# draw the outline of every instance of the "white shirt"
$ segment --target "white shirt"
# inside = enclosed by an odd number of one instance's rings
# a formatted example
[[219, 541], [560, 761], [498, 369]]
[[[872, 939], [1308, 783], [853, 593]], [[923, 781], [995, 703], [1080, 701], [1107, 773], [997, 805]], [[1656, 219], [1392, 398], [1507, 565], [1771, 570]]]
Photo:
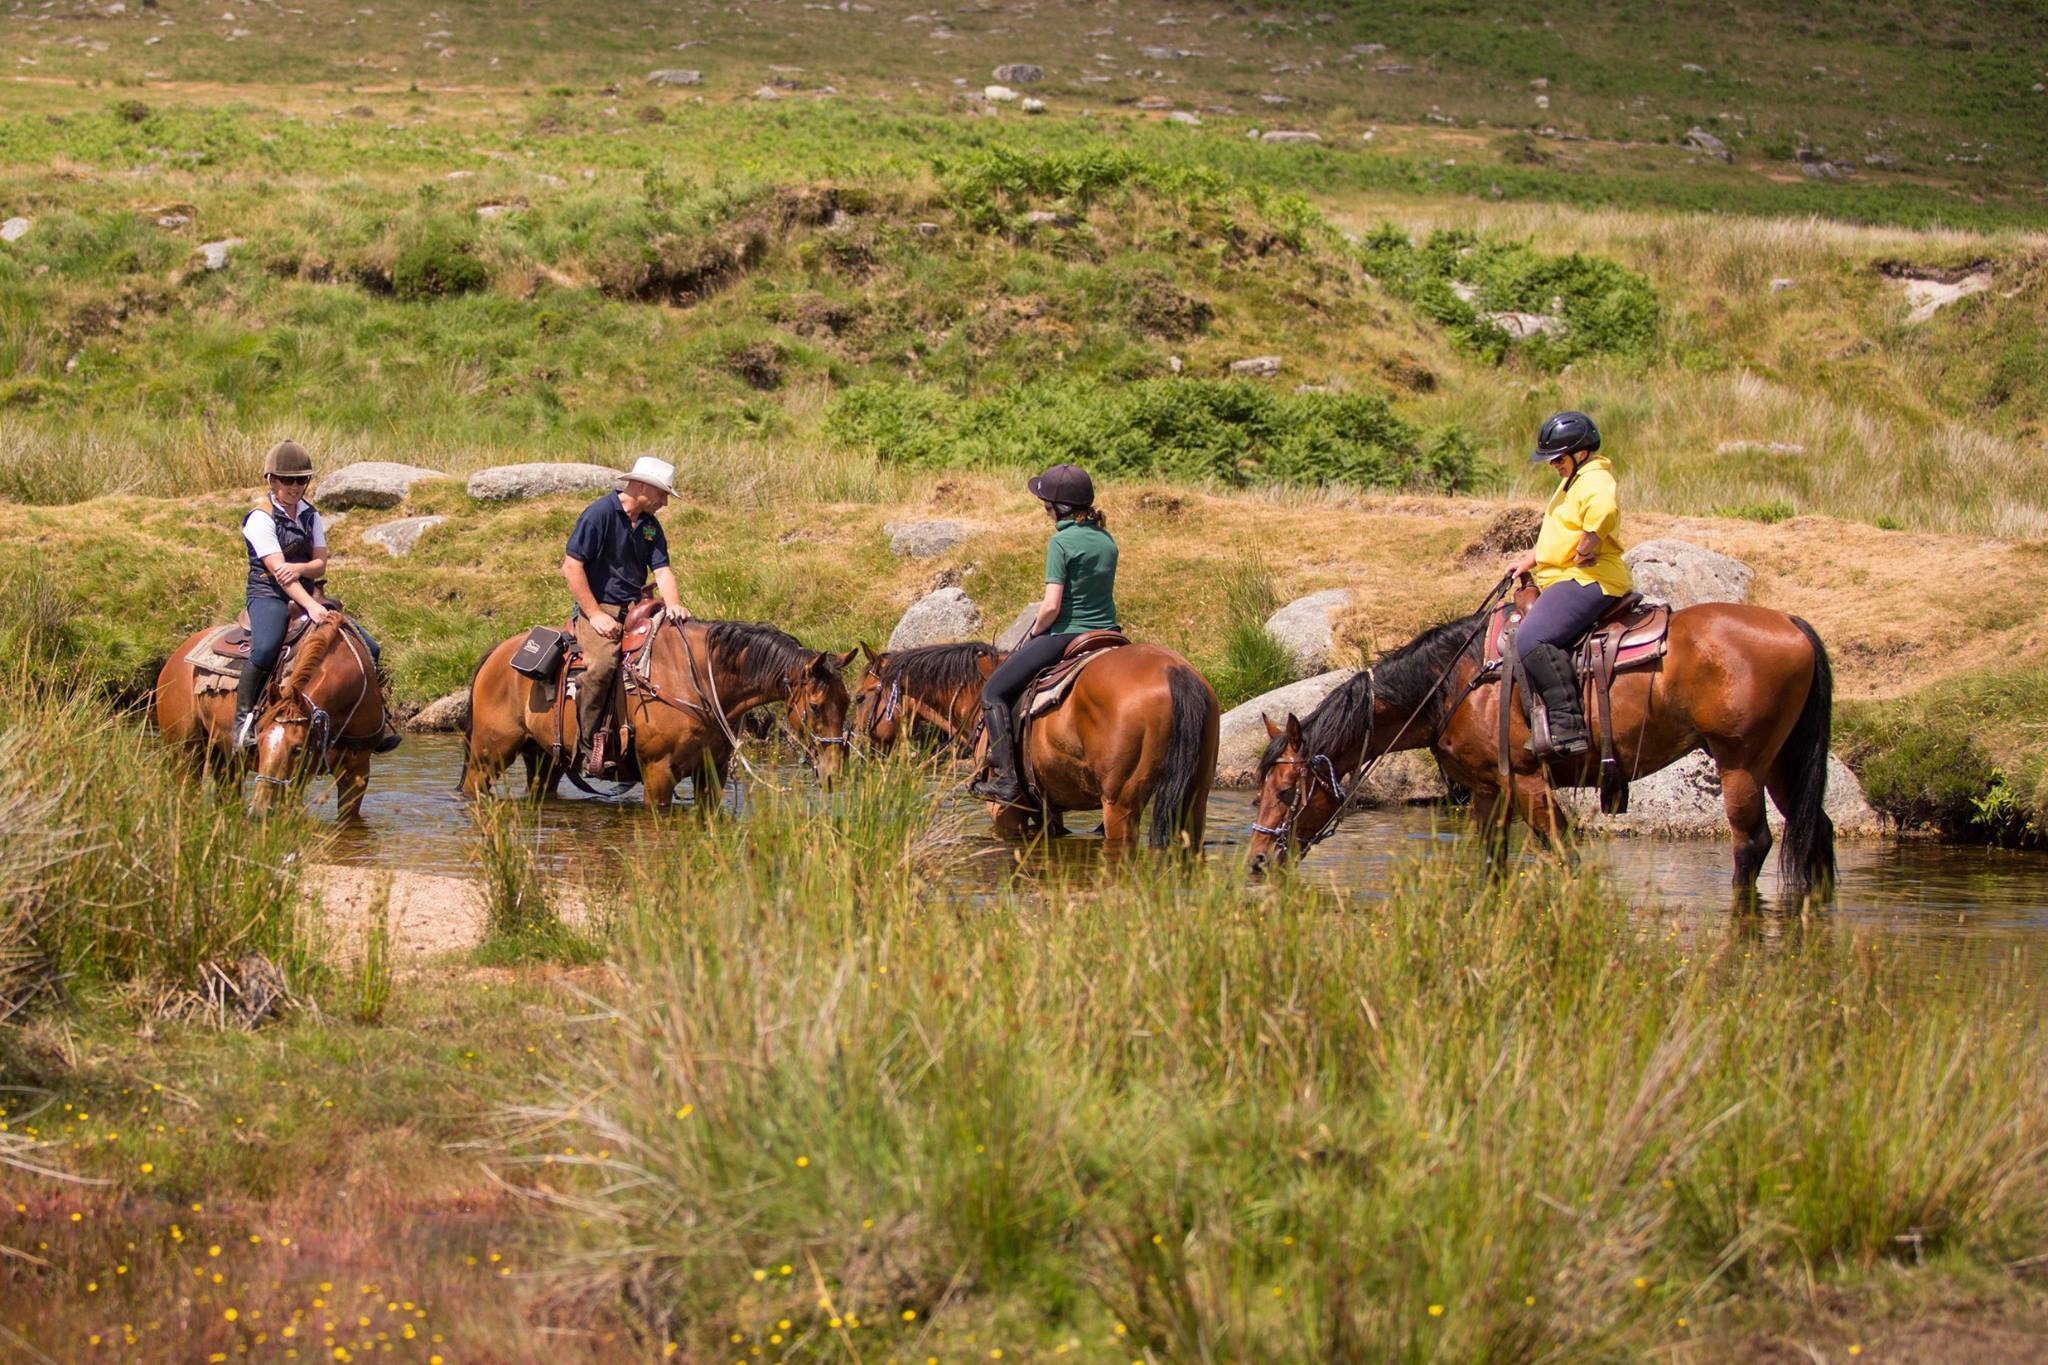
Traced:
[[[243, 535], [259, 559], [282, 552], [273, 514], [260, 506], [249, 513], [242, 526]], [[316, 509], [313, 516], [311, 537], [314, 548], [320, 550], [327, 548], [326, 527], [324, 519]], [[285, 513], [282, 507], [273, 496], [269, 501], [278, 514]]]

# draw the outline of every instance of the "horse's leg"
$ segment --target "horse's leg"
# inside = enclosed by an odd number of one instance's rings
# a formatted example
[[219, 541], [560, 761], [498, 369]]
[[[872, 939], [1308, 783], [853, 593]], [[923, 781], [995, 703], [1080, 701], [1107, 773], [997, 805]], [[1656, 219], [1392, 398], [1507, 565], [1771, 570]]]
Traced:
[[367, 788], [370, 768], [370, 756], [367, 751], [349, 750], [336, 756], [334, 771], [336, 786], [338, 820], [353, 821], [358, 819]]
[[1122, 861], [1138, 831], [1141, 806], [1134, 806], [1123, 800], [1105, 798], [1102, 809], [1104, 846], [1103, 858], [1105, 863], [1113, 865]]
[[1569, 822], [1543, 774], [1515, 776], [1513, 796], [1515, 810], [1535, 834], [1568, 860], [1571, 856], [1571, 831]]
[[1725, 810], [1732, 831], [1734, 866], [1732, 884], [1739, 904], [1754, 904], [1757, 880], [1773, 844], [1765, 807], [1765, 779], [1755, 767], [1742, 763], [1736, 755], [1716, 751], [1710, 743], [1709, 749], [1719, 766]]
[[669, 808], [680, 782], [673, 754], [664, 754], [659, 757], [649, 757], [643, 749], [640, 756], [644, 806], [650, 811], [661, 812]]
[[713, 744], [706, 743], [702, 751], [702, 762], [697, 766], [694, 780], [695, 810], [698, 817], [708, 823], [720, 813], [731, 762], [731, 753], [720, 756]]

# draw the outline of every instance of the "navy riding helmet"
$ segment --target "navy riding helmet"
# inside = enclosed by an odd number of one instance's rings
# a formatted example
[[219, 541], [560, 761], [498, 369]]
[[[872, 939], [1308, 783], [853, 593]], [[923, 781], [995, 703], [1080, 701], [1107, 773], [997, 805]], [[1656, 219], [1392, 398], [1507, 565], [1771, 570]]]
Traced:
[[1561, 456], [1579, 452], [1596, 452], [1600, 449], [1601, 437], [1592, 419], [1581, 411], [1564, 411], [1556, 414], [1546, 420], [1540, 431], [1537, 446], [1531, 457], [1532, 462], [1546, 462]]

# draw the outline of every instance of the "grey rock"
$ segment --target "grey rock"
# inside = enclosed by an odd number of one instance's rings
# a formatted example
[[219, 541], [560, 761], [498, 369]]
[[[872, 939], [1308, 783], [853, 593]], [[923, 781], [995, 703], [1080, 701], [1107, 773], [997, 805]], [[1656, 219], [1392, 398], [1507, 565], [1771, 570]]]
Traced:
[[1077, 225], [1079, 220], [1073, 215], [1050, 210], [1034, 209], [1026, 212], [1022, 217], [1022, 223], [1029, 226], [1049, 226], [1067, 228]]
[[[1569, 789], [1558, 793], [1568, 811], [1590, 827], [1615, 834], [1725, 837], [1728, 827], [1717, 766], [1706, 752], [1699, 749], [1661, 770], [1630, 783], [1630, 809], [1626, 814], [1610, 816], [1599, 814], [1597, 790], [1586, 788]], [[1831, 753], [1827, 768], [1827, 790], [1823, 805], [1839, 834], [1874, 835], [1883, 832], [1883, 820], [1869, 803], [1853, 770]], [[1784, 817], [1767, 797], [1766, 817], [1775, 834], [1784, 831]]]
[[425, 531], [446, 521], [446, 516], [433, 515], [403, 518], [382, 524], [365, 532], [363, 537], [366, 543], [379, 547], [394, 557], [404, 557], [412, 551]]
[[515, 500], [571, 492], [593, 492], [616, 488], [621, 477], [620, 471], [587, 463], [536, 462], [495, 467], [474, 473], [466, 483], [469, 497], [486, 500]]
[[311, 499], [323, 509], [364, 508], [392, 508], [402, 503], [414, 482], [448, 477], [442, 471], [408, 464], [382, 461], [362, 461], [346, 465], [323, 476], [313, 490]]
[[1255, 780], [1256, 764], [1269, 739], [1261, 717], [1268, 716], [1278, 726], [1289, 712], [1305, 718], [1324, 698], [1357, 672], [1352, 669], [1338, 669], [1300, 680], [1251, 699], [1226, 712], [1220, 720], [1216, 784], [1222, 786], [1248, 786]]
[[1516, 339], [1525, 339], [1540, 335], [1559, 333], [1563, 331], [1565, 324], [1561, 318], [1546, 314], [1535, 314], [1509, 311], [1486, 314], [1488, 320]]
[[1356, 55], [1374, 55], [1388, 50], [1386, 44], [1377, 42], [1353, 44], [1348, 51]]
[[1258, 97], [1260, 102], [1273, 107], [1282, 107], [1290, 105], [1294, 102], [1290, 97], [1272, 93], [1261, 93]]
[[469, 690], [465, 688], [446, 695], [425, 706], [406, 722], [406, 728], [419, 732], [442, 732], [466, 730], [469, 724], [471, 701]]
[[997, 648], [1005, 652], [1013, 651], [1021, 644], [1034, 623], [1040, 606], [1040, 602], [1031, 602], [1024, 607], [1012, 621], [996, 638], [994, 642]]
[[1175, 60], [1190, 57], [1193, 53], [1187, 50], [1169, 47], [1148, 45], [1139, 47], [1139, 54], [1148, 60], [1159, 61]]
[[992, 80], [1007, 85], [1023, 85], [1039, 83], [1045, 79], [1045, 72], [1042, 66], [1026, 63], [1008, 63], [997, 66], [992, 72]]
[[486, 220], [493, 220], [520, 211], [520, 206], [494, 203], [479, 206], [474, 210], [478, 218]]
[[1307, 144], [1320, 143], [1322, 139], [1319, 133], [1305, 130], [1267, 130], [1259, 136], [1263, 144]]
[[1707, 74], [1707, 68], [1697, 63], [1689, 62], [1681, 64], [1681, 70], [1690, 74]]
[[164, 229], [173, 231], [181, 229], [190, 225], [192, 220], [189, 215], [178, 213], [170, 213], [159, 216], [155, 221], [157, 226]]
[[648, 84], [670, 87], [683, 87], [702, 85], [703, 77], [701, 71], [693, 69], [658, 69], [650, 72], [646, 78]]
[[32, 225], [32, 220], [26, 217], [14, 216], [0, 223], [0, 242], [12, 243], [19, 240], [27, 234]]
[[937, 238], [941, 231], [941, 225], [935, 222], [923, 221], [915, 224], [914, 229], [920, 237], [927, 239]]
[[1795, 287], [1797, 281], [1789, 277], [1776, 277], [1771, 280], [1769, 286], [1770, 290], [1773, 294], [1785, 292]]
[[1688, 129], [1684, 142], [1686, 147], [1715, 157], [1724, 162], [1732, 162], [1732, 154], [1724, 142], [1697, 126]]
[[229, 238], [209, 243], [202, 244], [198, 249], [204, 269], [210, 272], [221, 270], [227, 265], [232, 249], [242, 244], [243, 239]]
[[1202, 119], [1196, 114], [1189, 111], [1176, 110], [1167, 114], [1167, 121], [1193, 127], [1202, 127]]
[[940, 588], [919, 599], [906, 610], [889, 637], [886, 648], [893, 650], [972, 639], [977, 636], [983, 623], [982, 612], [963, 589], [948, 586]]
[[752, 93], [752, 98], [763, 101], [770, 101], [777, 100], [783, 97], [784, 92], [773, 85], [764, 85], [755, 89]]
[[1747, 602], [1754, 579], [1753, 571], [1736, 559], [1678, 539], [1663, 538], [1647, 541], [1627, 551], [1622, 558], [1630, 570], [1635, 589], [1648, 598], [1663, 600], [1680, 609], [1709, 602]]
[[890, 537], [890, 548], [896, 555], [914, 558], [926, 558], [940, 555], [962, 543], [973, 534], [972, 529], [961, 522], [942, 519], [903, 523], [889, 522], [882, 528]]
[[992, 84], [984, 87], [983, 96], [988, 101], [998, 103], [1008, 103], [1017, 101], [1019, 97], [1018, 92], [1011, 88], [1000, 84]]
[[1265, 378], [1277, 376], [1283, 366], [1283, 358], [1274, 354], [1241, 359], [1231, 362], [1227, 369], [1231, 376]]
[[1334, 622], [1354, 602], [1355, 594], [1349, 589], [1337, 588], [1316, 592], [1287, 603], [1266, 620], [1266, 628], [1288, 651], [1297, 673], [1306, 674], [1327, 668], [1335, 644]]
[[1019, 104], [1021, 111], [1027, 114], [1040, 114], [1045, 112], [1047, 108], [1046, 102], [1041, 99], [1030, 97], [1024, 97]]

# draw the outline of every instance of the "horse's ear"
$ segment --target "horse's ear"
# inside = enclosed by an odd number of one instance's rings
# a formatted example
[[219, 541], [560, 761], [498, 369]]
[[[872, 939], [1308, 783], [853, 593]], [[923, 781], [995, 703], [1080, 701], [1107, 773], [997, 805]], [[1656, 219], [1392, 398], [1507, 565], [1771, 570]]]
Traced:
[[1302, 732], [1300, 722], [1294, 713], [1290, 712], [1286, 719], [1285, 732], [1289, 743], [1298, 747], [1302, 744]]
[[1269, 739], [1278, 738], [1283, 732], [1283, 728], [1274, 724], [1268, 715], [1262, 712], [1261, 719]]
[[857, 649], [871, 663], [878, 662], [881, 656], [876, 653], [863, 639], [857, 643]]
[[853, 663], [859, 651], [858, 649], [850, 649], [842, 655], [837, 656], [834, 662], [834, 672], [842, 671]]

